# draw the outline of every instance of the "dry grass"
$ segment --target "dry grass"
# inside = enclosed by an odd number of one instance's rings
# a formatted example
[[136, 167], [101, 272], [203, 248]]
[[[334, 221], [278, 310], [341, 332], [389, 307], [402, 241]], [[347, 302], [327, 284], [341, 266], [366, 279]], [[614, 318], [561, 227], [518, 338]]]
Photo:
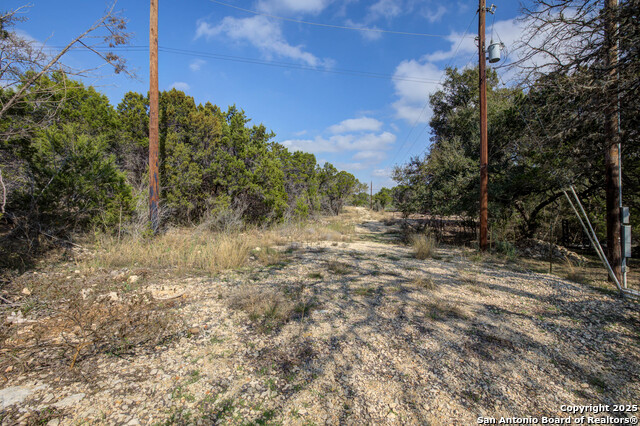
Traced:
[[566, 269], [566, 279], [575, 282], [583, 284], [590, 284], [591, 280], [587, 277], [582, 268], [580, 269], [573, 265], [573, 263], [567, 259], [565, 263]]
[[261, 248], [257, 248], [252, 251], [252, 253], [260, 263], [266, 266], [279, 265], [284, 264], [287, 259], [287, 257], [283, 252], [273, 248], [267, 247], [263, 247]]
[[478, 280], [477, 273], [473, 273], [463, 272], [460, 275], [460, 280], [462, 284], [473, 286], [478, 284]]
[[424, 304], [425, 314], [432, 319], [437, 320], [443, 320], [449, 318], [454, 318], [463, 319], [467, 318], [467, 314], [459, 307], [447, 302], [440, 300], [435, 300]]
[[177, 272], [187, 272], [196, 270], [214, 273], [229, 269], [237, 268], [245, 264], [248, 258], [253, 242], [249, 236], [238, 234], [219, 234], [207, 232], [196, 232], [186, 229], [173, 229], [152, 239], [134, 238], [128, 238], [120, 241], [112, 237], [103, 237], [98, 244], [98, 251], [94, 259], [89, 261], [97, 266], [109, 268], [130, 267], [142, 267], [166, 269], [171, 269]]
[[437, 287], [436, 283], [435, 283], [431, 277], [415, 277], [411, 282], [412, 285], [418, 288], [420, 288], [428, 290], [435, 290]]
[[423, 260], [434, 256], [436, 252], [437, 244], [435, 240], [432, 236], [421, 234], [414, 234], [409, 237], [409, 242], [412, 247], [414, 255], [417, 259]]
[[261, 290], [249, 285], [247, 285], [235, 292], [229, 299], [230, 308], [242, 310], [248, 315], [250, 320], [255, 323], [262, 332], [269, 333], [278, 329], [291, 320], [308, 316], [311, 310], [315, 307], [315, 303], [310, 299], [303, 298], [298, 294], [291, 297], [286, 297], [283, 293], [272, 290]]
[[179, 334], [185, 328], [180, 319], [173, 314], [172, 308], [176, 302], [164, 303], [153, 299], [149, 294], [138, 291], [123, 291], [122, 285], [114, 282], [110, 276], [94, 280], [90, 286], [78, 274], [67, 278], [57, 275], [48, 276], [43, 274], [27, 280], [31, 295], [21, 300], [20, 311], [30, 320], [25, 327], [18, 324], [8, 325], [3, 331], [7, 333], [2, 338], [3, 346], [13, 354], [11, 358], [0, 359], [0, 369], [4, 370], [10, 366], [19, 372], [63, 367], [62, 371], [74, 372], [77, 365], [82, 370], [91, 369], [91, 359], [106, 352], [114, 355], [132, 354], [141, 349], [149, 350], [158, 344]]
[[174, 228], [154, 238], [146, 238], [140, 233], [127, 234], [121, 238], [110, 236], [102, 236], [98, 238], [96, 256], [86, 265], [106, 268], [137, 267], [146, 267], [156, 269], [169, 269], [177, 273], [186, 273], [194, 271], [203, 271], [211, 273], [242, 267], [247, 261], [252, 249], [260, 246], [261, 250], [253, 253], [260, 262], [266, 265], [278, 264], [284, 260], [284, 254], [271, 248], [264, 249], [271, 246], [289, 246], [294, 243], [325, 241], [343, 242], [350, 241], [355, 231], [355, 226], [351, 220], [358, 213], [349, 209], [346, 214], [324, 219], [324, 222], [291, 222], [267, 227], [249, 227], [242, 231], [236, 230], [221, 232], [212, 231], [209, 226], [203, 226], [188, 228]]
[[348, 275], [352, 270], [350, 265], [343, 262], [335, 261], [328, 261], [327, 263], [327, 267], [328, 271], [338, 275]]

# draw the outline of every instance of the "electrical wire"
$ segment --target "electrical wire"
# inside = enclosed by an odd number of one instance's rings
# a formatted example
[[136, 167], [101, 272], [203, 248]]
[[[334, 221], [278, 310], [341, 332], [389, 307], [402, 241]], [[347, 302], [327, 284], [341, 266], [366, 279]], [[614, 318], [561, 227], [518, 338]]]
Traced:
[[[400, 147], [396, 152], [396, 153], [391, 161], [392, 165], [399, 154], [403, 149], [406, 143], [415, 129], [419, 121], [429, 105], [430, 100], [428, 97], [420, 113], [416, 118], [409, 132], [403, 141]], [[442, 81], [446, 74], [446, 70], [451, 64], [453, 60], [456, 56], [459, 49], [468, 32], [470, 27], [478, 13], [477, 10], [466, 28], [452, 56], [449, 61], [445, 67], [445, 71], [440, 78], [437, 84], [441, 85], [444, 84]], [[428, 127], [428, 123], [424, 129], [420, 131], [411, 146], [407, 153], [409, 153], [415, 144], [417, 139], [421, 133]]]
[[285, 62], [263, 60], [259, 59], [210, 53], [163, 47], [159, 47], [159, 51], [196, 57], [200, 57], [239, 62], [256, 64], [273, 66], [294, 69], [306, 70], [320, 72], [381, 79], [405, 81], [420, 83], [437, 83], [440, 81], [431, 79], [404, 77], [399, 77], [395, 75], [348, 69], [332, 68], [321, 68]]
[[432, 37], [448, 39], [448, 35], [431, 34], [389, 30], [373, 28], [358, 27], [337, 25], [306, 21], [283, 17], [240, 7], [216, 0], [209, 0], [210, 2], [230, 8], [242, 11], [248, 13], [289, 22], [321, 27], [355, 31], [370, 32], [399, 35], [427, 37]]
[[[219, 54], [208, 52], [190, 50], [175, 48], [164, 46], [158, 46], [160, 52], [212, 59], [245, 63], [264, 65], [278, 67], [344, 75], [400, 81], [405, 81], [419, 83], [433, 83], [438, 84], [440, 80], [408, 77], [400, 77], [395, 75], [365, 71], [336, 68], [321, 68], [299, 64], [285, 62], [264, 60], [255, 58]], [[145, 52], [149, 47], [137, 45], [135, 46], [125, 46], [114, 49], [105, 47], [99, 48], [94, 48], [94, 50], [105, 51], [111, 51], [116, 50], [120, 51]], [[79, 47], [74, 50], [88, 50], [84, 47]], [[54, 48], [57, 46], [50, 46]]]

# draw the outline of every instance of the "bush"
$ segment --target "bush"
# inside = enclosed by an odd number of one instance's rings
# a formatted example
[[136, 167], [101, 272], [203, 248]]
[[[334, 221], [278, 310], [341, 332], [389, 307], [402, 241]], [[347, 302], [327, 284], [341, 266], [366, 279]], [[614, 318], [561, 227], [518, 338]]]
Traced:
[[30, 221], [59, 230], [68, 229], [79, 230], [93, 224], [105, 229], [113, 227], [130, 216], [135, 204], [131, 186], [127, 183], [125, 174], [118, 169], [114, 157], [107, 153], [108, 146], [105, 137], [91, 137], [80, 132], [77, 126], [65, 126], [61, 129], [52, 128], [41, 133], [21, 155], [27, 169], [30, 181], [16, 191], [15, 197], [11, 202], [10, 209], [15, 212], [20, 212], [30, 217]]
[[429, 235], [419, 234], [415, 234], [410, 236], [409, 241], [413, 249], [414, 255], [417, 259], [423, 260], [434, 256], [436, 252], [437, 244], [434, 237]]

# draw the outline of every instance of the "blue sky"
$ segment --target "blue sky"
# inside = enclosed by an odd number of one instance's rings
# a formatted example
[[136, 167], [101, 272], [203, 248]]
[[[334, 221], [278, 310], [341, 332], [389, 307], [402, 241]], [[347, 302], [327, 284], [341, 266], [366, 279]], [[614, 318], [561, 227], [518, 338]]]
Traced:
[[[428, 94], [438, 89], [445, 66], [473, 66], [478, 59], [474, 38], [477, 33], [477, 1], [458, 0], [442, 1], [420, 0], [225, 0], [226, 5], [208, 0], [173, 1], [159, 0], [159, 44], [161, 48], [178, 49], [182, 52], [161, 50], [159, 58], [159, 82], [161, 90], [178, 88], [202, 103], [209, 101], [225, 108], [232, 103], [245, 110], [254, 123], [262, 123], [277, 134], [275, 140], [291, 148], [314, 153], [320, 163], [327, 161], [352, 173], [363, 182], [373, 181], [374, 193], [382, 186], [393, 186], [389, 173], [393, 166], [428, 149], [430, 109], [427, 104]], [[76, 0], [42, 1], [34, 0], [25, 15], [29, 19], [17, 26], [25, 35], [52, 46], [64, 45], [99, 18], [109, 2], [98, 0]], [[148, 51], [140, 49], [122, 52], [137, 78], [115, 75], [107, 67], [99, 70], [84, 82], [94, 85], [117, 105], [126, 91], [148, 92]], [[127, 18], [133, 46], [148, 46], [149, 1], [120, 0], [115, 7]], [[495, 31], [509, 47], [521, 33], [518, 2], [504, 0], [496, 4]], [[72, 67], [85, 68], [98, 63], [90, 52], [73, 52], [63, 60]], [[305, 24], [292, 20], [350, 27], [435, 35], [439, 37], [351, 30]], [[19, 6], [25, 2], [4, 0], [3, 9]], [[490, 39], [493, 16], [487, 15], [487, 35]], [[229, 5], [260, 13], [249, 13]]]

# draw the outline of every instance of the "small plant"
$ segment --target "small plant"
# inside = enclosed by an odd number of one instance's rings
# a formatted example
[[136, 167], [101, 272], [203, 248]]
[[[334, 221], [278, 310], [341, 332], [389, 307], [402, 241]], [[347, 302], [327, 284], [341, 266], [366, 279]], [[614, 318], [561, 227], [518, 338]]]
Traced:
[[504, 255], [508, 260], [515, 260], [517, 257], [517, 251], [514, 245], [507, 241], [496, 241], [495, 244], [495, 251], [500, 254]]
[[572, 262], [568, 259], [566, 259], [566, 267], [567, 271], [566, 278], [571, 281], [582, 284], [589, 284], [590, 281], [583, 271], [576, 268]]
[[363, 296], [371, 296], [375, 293], [375, 289], [372, 287], [360, 287], [356, 289], [355, 288], [354, 292], [356, 295]]
[[478, 284], [477, 275], [475, 274], [466, 273], [462, 273], [460, 277], [460, 280], [463, 284], [472, 286]]
[[462, 319], [466, 318], [466, 314], [458, 307], [449, 303], [440, 300], [436, 300], [425, 304], [424, 307], [426, 311], [426, 315], [435, 320], [440, 320], [448, 318], [457, 318]]
[[224, 342], [225, 339], [219, 337], [215, 335], [210, 338], [210, 343], [213, 344], [218, 344]]
[[436, 289], [437, 285], [436, 284], [431, 277], [417, 277], [412, 280], [412, 284], [416, 287], [421, 288], [423, 288], [427, 290], [432, 290]]
[[286, 259], [286, 255], [278, 250], [269, 247], [265, 247], [259, 250], [257, 249], [251, 252], [257, 259], [261, 263], [265, 266], [270, 266], [283, 264]]
[[321, 273], [317, 272], [314, 272], [307, 274], [307, 277], [311, 279], [323, 280], [323, 276]]
[[435, 240], [436, 239], [429, 235], [419, 234], [414, 234], [409, 237], [409, 242], [412, 247], [414, 256], [416, 258], [422, 260], [433, 257], [436, 252], [437, 244]]
[[327, 262], [327, 269], [331, 272], [338, 275], [346, 275], [350, 273], [351, 269], [350, 265], [347, 264], [343, 262], [335, 261], [331, 261]]

